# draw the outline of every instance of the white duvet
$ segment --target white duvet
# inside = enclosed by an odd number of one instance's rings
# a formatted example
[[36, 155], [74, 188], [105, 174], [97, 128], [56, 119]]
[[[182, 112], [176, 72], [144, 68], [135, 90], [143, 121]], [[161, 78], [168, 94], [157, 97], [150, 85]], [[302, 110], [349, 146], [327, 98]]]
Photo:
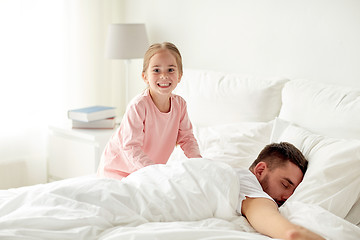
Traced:
[[[122, 181], [107, 179], [98, 179], [94, 177], [84, 177], [65, 180], [47, 184], [2, 191], [0, 191], [0, 239], [145, 239], [242, 239], [246, 240], [259, 239], [271, 239], [255, 232], [243, 217], [237, 215], [234, 210], [238, 202], [239, 186], [237, 177], [232, 168], [227, 164], [211, 160], [201, 159], [192, 159], [185, 161], [173, 162], [167, 165], [154, 165], [140, 170]], [[292, 221], [309, 228], [329, 239], [354, 240], [360, 239], [360, 229], [344, 220], [318, 207], [297, 202], [292, 202], [281, 208], [281, 212]]]

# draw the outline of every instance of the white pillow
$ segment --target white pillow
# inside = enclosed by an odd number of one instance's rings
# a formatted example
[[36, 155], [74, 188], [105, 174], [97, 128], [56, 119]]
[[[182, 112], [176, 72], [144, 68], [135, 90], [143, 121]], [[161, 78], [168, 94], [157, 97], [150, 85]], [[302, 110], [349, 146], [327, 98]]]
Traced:
[[179, 94], [186, 100], [189, 116], [193, 124], [201, 126], [206, 126], [242, 122], [266, 122], [274, 119], [279, 113], [281, 105], [281, 92], [284, 85], [288, 80], [283, 78], [263, 79], [253, 77], [208, 71], [185, 69], [182, 79], [173, 93]]
[[[203, 158], [211, 159], [211, 160], [224, 162], [236, 168], [249, 168], [252, 163], [257, 157], [260, 152], [269, 142], [273, 125], [273, 121], [268, 122], [259, 122], [228, 124], [205, 127], [198, 127], [194, 128], [194, 134], [198, 142], [201, 154]], [[176, 147], [169, 159], [169, 162], [187, 159], [180, 147]]]
[[[276, 119], [274, 125], [271, 142], [289, 142], [296, 146], [300, 150], [301, 150], [309, 162], [308, 169], [302, 182], [288, 201], [299, 201], [318, 205], [328, 210], [338, 216], [344, 218], [352, 211], [356, 211], [355, 215], [360, 216], [360, 209], [352, 209], [353, 205], [358, 201], [360, 194], [360, 140], [355, 140], [337, 139], [315, 134], [307, 130], [280, 119]], [[346, 219], [357, 225], [359, 219]]]
[[195, 134], [197, 138], [202, 156], [205, 158], [224, 162], [236, 168], [249, 168], [252, 163], [257, 157], [260, 152], [269, 142], [273, 125], [273, 121], [262, 123], [264, 122], [253, 123], [244, 123], [230, 124], [208, 127], [204, 127], [196, 129]]
[[292, 80], [285, 84], [282, 94], [282, 105], [279, 117], [305, 128], [315, 133], [332, 137], [341, 138], [351, 138], [360, 139], [360, 89], [338, 86], [310, 81], [302, 79]]

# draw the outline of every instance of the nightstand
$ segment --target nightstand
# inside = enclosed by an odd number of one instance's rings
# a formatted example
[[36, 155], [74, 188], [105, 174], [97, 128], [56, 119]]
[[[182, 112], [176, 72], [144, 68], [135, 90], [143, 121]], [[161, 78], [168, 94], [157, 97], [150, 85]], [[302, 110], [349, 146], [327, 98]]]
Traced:
[[49, 126], [48, 142], [47, 149], [47, 170], [48, 182], [74, 177], [88, 175], [96, 173], [100, 158], [106, 144], [112, 135], [117, 130], [118, 125], [113, 129], [72, 129], [71, 126]]

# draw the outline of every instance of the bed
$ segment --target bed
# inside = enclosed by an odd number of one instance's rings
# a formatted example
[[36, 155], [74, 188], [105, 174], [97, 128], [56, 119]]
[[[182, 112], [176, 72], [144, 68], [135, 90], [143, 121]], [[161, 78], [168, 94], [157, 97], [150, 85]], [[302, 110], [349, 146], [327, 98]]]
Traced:
[[122, 181], [97, 178], [93, 175], [68, 179], [50, 183], [0, 191], [0, 239], [144, 239], [148, 240], [155, 239], [238, 239], [251, 240], [272, 239], [256, 232], [243, 217], [235, 213], [239, 184], [233, 167], [248, 167], [263, 147], [270, 142], [288, 141], [298, 147], [309, 160], [309, 167], [303, 181], [279, 211], [291, 221], [308, 228], [328, 239], [356, 240], [360, 238], [360, 90], [301, 79], [263, 78], [201, 70], [185, 69], [183, 79], [175, 91], [187, 100], [189, 114], [194, 126], [194, 134], [198, 140], [203, 159], [186, 159], [181, 150], [176, 148], [170, 158], [168, 164], [149, 166], [134, 173]]

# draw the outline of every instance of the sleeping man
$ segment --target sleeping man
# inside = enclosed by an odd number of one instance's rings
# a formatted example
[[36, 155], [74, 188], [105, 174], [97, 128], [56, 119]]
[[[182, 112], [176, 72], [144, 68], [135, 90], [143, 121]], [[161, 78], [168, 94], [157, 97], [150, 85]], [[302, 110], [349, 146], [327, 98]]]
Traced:
[[307, 167], [307, 161], [301, 152], [290, 143], [281, 142], [283, 143], [275, 143], [267, 145], [260, 153], [257, 158], [251, 166], [249, 170], [243, 169], [236, 169], [240, 179], [240, 200], [237, 208], [237, 212], [247, 218], [250, 224], [259, 232], [274, 238], [297, 240], [298, 239], [316, 240], [325, 239], [318, 235], [300, 226], [291, 223], [279, 213], [278, 209], [292, 194], [302, 180]]

